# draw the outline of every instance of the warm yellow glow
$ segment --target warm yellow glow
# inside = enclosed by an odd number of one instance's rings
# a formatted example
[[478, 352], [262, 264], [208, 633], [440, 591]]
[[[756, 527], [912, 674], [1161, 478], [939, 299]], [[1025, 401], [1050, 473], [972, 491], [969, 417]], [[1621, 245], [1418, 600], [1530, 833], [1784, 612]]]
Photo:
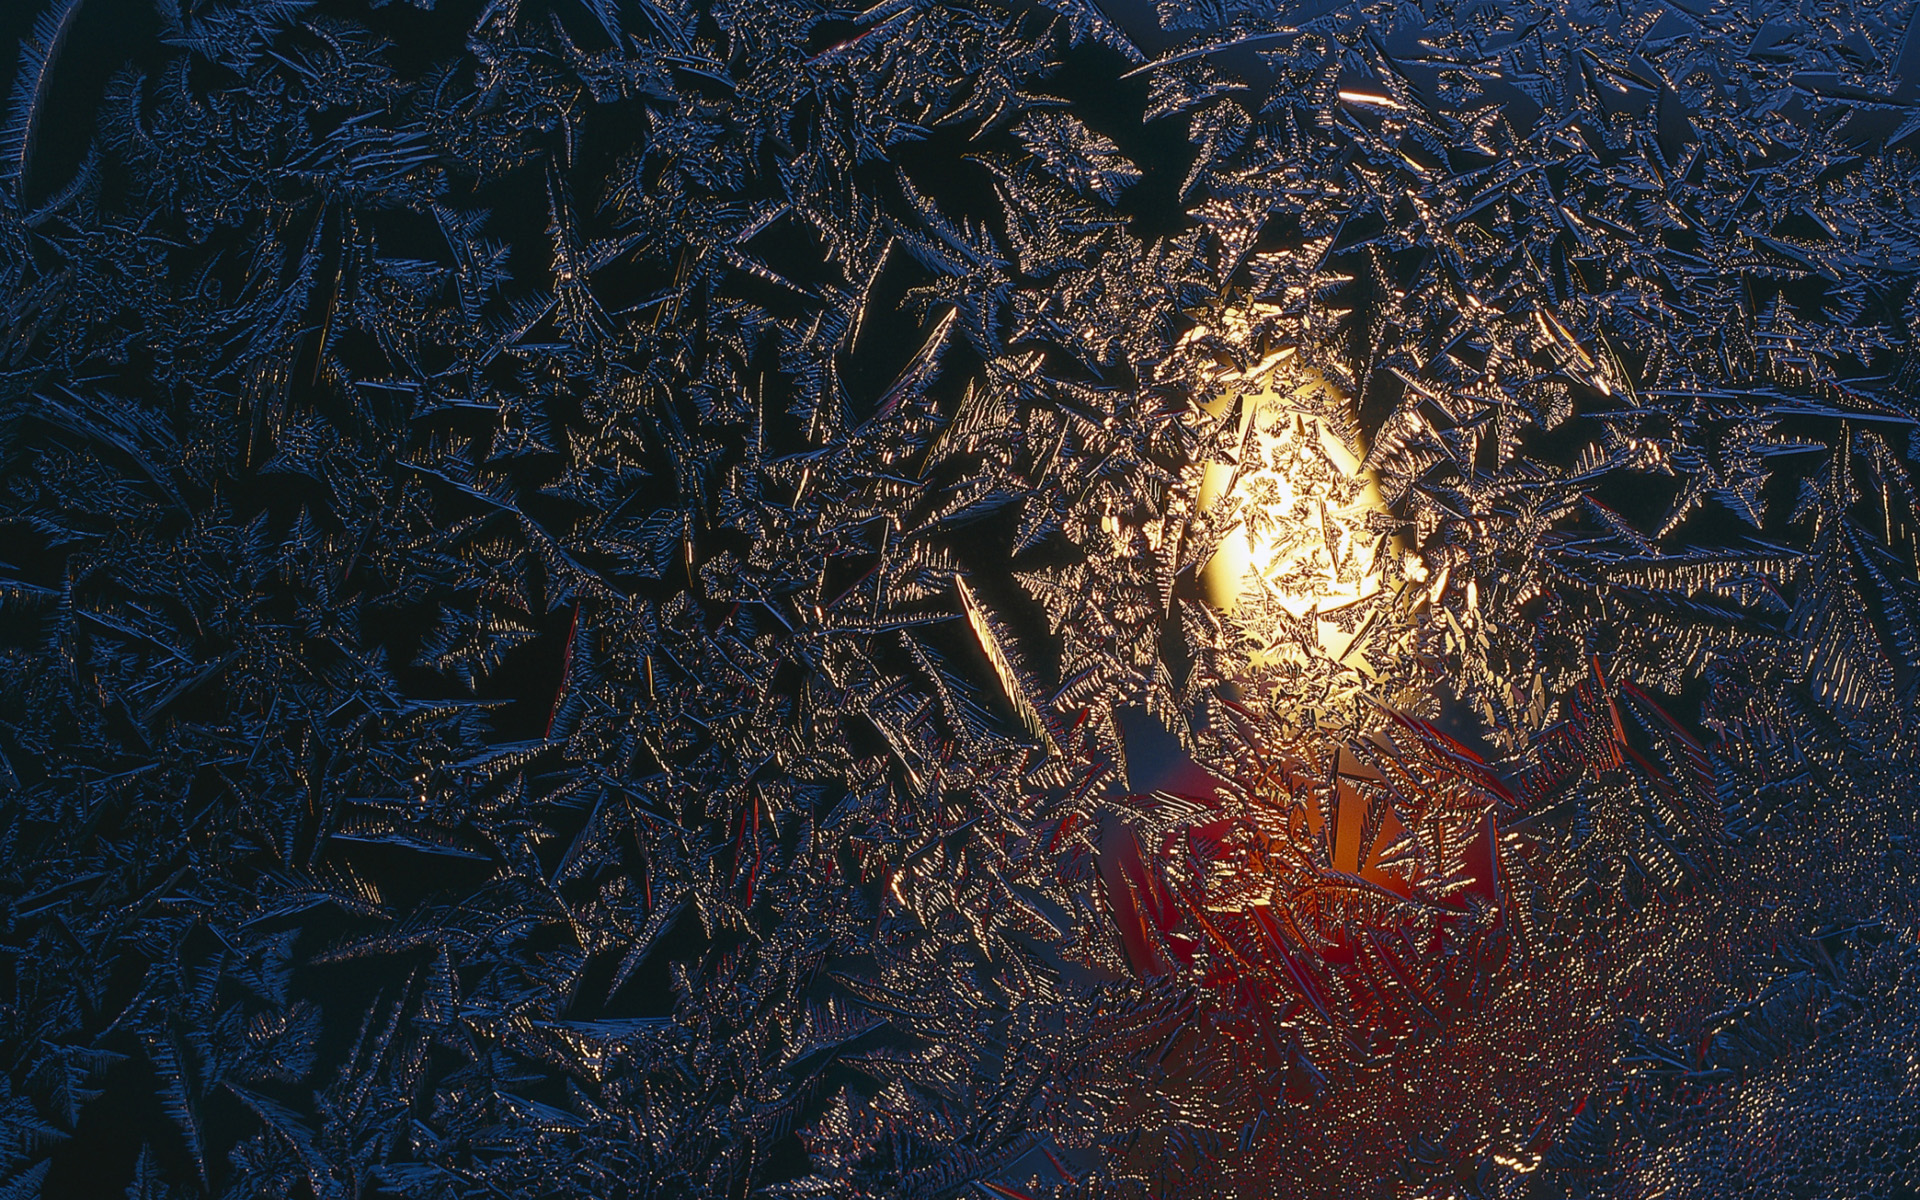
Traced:
[[1281, 350], [1244, 377], [1255, 390], [1227, 391], [1202, 408], [1217, 420], [1238, 412], [1237, 455], [1206, 465], [1197, 498], [1197, 511], [1235, 522], [1200, 576], [1207, 599], [1216, 609], [1234, 616], [1254, 641], [1250, 666], [1309, 665], [1316, 660], [1374, 678], [1382, 639], [1368, 637], [1379, 609], [1404, 580], [1425, 576], [1417, 560], [1403, 554], [1386, 529], [1386, 508], [1373, 473], [1364, 469], [1360, 455], [1323, 416], [1343, 410], [1345, 399], [1319, 373], [1288, 365], [1291, 353]]

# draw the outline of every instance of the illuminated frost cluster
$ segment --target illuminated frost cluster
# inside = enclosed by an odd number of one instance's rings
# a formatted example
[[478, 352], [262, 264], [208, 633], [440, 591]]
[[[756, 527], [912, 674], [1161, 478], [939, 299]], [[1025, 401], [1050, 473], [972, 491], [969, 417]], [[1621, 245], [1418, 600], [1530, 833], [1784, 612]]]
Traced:
[[0, 1122], [0, 1196], [259, 1197], [1906, 1197], [1920, 1188], [1914, 753], [1920, 633], [1914, 443], [1920, 228], [1920, 22], [1911, 4], [984, 0], [840, 8], [803, 0], [53, 0], [15, 18], [22, 45], [0, 138]]

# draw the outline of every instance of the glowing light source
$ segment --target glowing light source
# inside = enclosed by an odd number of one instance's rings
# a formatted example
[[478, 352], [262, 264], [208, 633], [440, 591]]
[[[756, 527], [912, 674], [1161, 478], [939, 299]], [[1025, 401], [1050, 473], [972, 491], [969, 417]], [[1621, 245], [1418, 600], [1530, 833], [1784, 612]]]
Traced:
[[1251, 640], [1250, 667], [1332, 665], [1376, 678], [1378, 654], [1385, 648], [1378, 622], [1403, 583], [1425, 579], [1425, 568], [1392, 536], [1393, 522], [1373, 474], [1336, 424], [1347, 400], [1319, 373], [1292, 365], [1290, 351], [1273, 354], [1245, 376], [1246, 388], [1226, 391], [1203, 408], [1215, 419], [1239, 419], [1231, 455], [1206, 465], [1195, 504], [1199, 514], [1232, 523], [1200, 577], [1204, 593], [1214, 608], [1237, 619]]

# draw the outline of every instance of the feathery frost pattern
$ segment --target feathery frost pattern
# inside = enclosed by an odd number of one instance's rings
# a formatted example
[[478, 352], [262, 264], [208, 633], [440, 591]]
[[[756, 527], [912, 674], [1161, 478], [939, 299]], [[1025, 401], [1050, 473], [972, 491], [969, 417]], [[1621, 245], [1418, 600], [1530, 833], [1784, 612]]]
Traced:
[[0, 1197], [612, 1198], [1901, 1197], [1920, 1193], [1920, 894], [1913, 876], [1919, 665], [1920, 12], [1910, 0], [1850, 4], [1021, 0], [833, 6], [797, 0], [58, 0], [25, 17], [0, 140]]

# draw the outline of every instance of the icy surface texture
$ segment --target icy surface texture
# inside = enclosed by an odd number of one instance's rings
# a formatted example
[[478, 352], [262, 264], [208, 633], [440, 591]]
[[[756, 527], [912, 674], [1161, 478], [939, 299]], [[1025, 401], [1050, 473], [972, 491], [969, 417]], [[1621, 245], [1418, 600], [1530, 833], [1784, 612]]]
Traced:
[[27, 20], [0, 137], [0, 985], [0, 1196], [261, 1197], [1903, 1197], [1920, 1190], [1920, 929], [1912, 846], [1920, 632], [1914, 444], [1920, 208], [1920, 22], [1911, 4], [983, 1], [835, 9], [800, 0], [58, 0]]

